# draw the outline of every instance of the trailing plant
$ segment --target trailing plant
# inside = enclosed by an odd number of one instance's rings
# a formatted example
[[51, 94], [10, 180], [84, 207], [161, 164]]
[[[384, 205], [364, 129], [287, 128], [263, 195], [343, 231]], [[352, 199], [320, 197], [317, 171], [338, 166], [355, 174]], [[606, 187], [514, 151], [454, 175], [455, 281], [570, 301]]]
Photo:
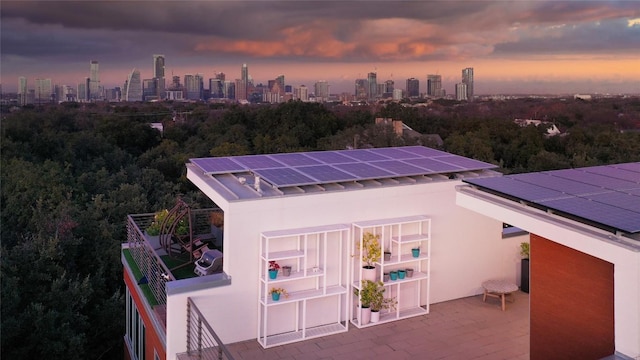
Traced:
[[520, 242], [520, 254], [523, 259], [529, 259], [530, 253], [530, 243], [526, 242], [522, 242], [521, 244]]

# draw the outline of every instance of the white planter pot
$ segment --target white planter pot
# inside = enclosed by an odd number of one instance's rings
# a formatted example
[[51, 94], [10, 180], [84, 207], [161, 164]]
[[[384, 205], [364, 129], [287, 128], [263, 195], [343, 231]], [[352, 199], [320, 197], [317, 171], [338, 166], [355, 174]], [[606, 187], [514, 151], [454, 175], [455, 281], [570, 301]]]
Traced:
[[369, 308], [360, 308], [358, 313], [359, 315], [359, 324], [361, 325], [365, 325], [369, 323], [371, 319], [371, 309]]
[[371, 323], [374, 323], [379, 322], [380, 318], [380, 312], [378, 311], [371, 311], [370, 320]]
[[376, 276], [376, 268], [368, 269], [363, 267], [362, 270], [362, 280], [378, 281], [376, 280], [378, 280]]

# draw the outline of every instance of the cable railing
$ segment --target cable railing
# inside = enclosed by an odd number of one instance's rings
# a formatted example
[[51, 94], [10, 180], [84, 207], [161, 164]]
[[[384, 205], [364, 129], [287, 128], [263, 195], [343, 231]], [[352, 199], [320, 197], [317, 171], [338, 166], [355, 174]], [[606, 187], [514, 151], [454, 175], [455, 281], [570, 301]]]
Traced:
[[186, 354], [190, 359], [215, 360], [233, 360], [234, 358], [209, 324], [191, 298], [188, 298], [187, 307], [187, 350]]

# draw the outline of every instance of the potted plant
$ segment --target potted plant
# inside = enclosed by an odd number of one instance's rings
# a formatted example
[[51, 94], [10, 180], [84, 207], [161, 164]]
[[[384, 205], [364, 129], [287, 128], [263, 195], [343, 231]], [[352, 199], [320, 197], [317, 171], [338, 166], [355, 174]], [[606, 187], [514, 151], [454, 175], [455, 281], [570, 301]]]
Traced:
[[386, 309], [391, 310], [395, 310], [396, 304], [397, 306], [397, 301], [395, 297], [389, 298], [384, 297], [385, 288], [383, 283], [379, 282], [370, 282], [369, 288], [370, 296], [371, 322], [378, 322], [380, 315], [380, 311]]
[[388, 248], [386, 248], [383, 254], [384, 256], [384, 262], [389, 261], [391, 260], [391, 256], [392, 254], [390, 249]]
[[277, 277], [278, 271], [280, 268], [279, 264], [274, 260], [275, 261], [269, 261], [269, 266], [268, 271], [270, 280], [271, 279], [276, 279]]
[[281, 295], [285, 297], [286, 298], [288, 298], [288, 292], [283, 288], [275, 288], [275, 287], [270, 289], [269, 293], [271, 296], [273, 301], [279, 301]]
[[370, 306], [373, 299], [373, 293], [376, 287], [376, 282], [368, 280], [361, 280], [361, 289], [354, 288], [353, 290], [354, 294], [358, 297], [360, 301], [359, 318], [358, 318], [360, 325], [365, 325], [370, 322], [371, 314], [371, 310]]
[[530, 247], [530, 243], [526, 242], [522, 242], [520, 245], [521, 267], [521, 281], [520, 285], [521, 291], [526, 292], [524, 293], [529, 293], [529, 265]]
[[362, 242], [361, 255], [363, 264], [362, 279], [366, 280], [375, 281], [376, 279], [376, 275], [375, 262], [380, 260], [381, 256], [381, 249], [379, 241], [380, 235], [375, 235], [370, 232], [365, 232], [363, 235]]

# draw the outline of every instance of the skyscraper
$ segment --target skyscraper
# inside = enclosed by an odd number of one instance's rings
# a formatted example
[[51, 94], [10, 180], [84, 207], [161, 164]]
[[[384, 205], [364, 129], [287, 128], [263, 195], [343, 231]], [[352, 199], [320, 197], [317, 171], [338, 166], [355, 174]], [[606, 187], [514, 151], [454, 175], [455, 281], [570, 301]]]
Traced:
[[328, 101], [329, 97], [329, 85], [327, 81], [322, 80], [317, 82], [316, 82], [314, 86], [314, 91], [316, 99], [316, 102], [324, 102]]
[[201, 74], [191, 75], [193, 74], [188, 74], [184, 76], [184, 85], [186, 94], [185, 98], [191, 100], [201, 100], [203, 97], [203, 77]]
[[467, 84], [463, 83], [457, 83], [455, 89], [456, 100], [461, 101], [468, 100], [467, 96], [468, 92]]
[[355, 82], [355, 94], [356, 100], [367, 100], [368, 96], [368, 83], [367, 79], [356, 79]]
[[427, 95], [431, 97], [441, 97], [443, 96], [442, 91], [442, 82], [441, 75], [427, 75]]
[[100, 89], [99, 68], [99, 64], [97, 60], [91, 60], [90, 65], [90, 82], [88, 91], [89, 91], [89, 100], [96, 100], [101, 99]]
[[367, 77], [368, 83], [368, 98], [371, 99], [375, 99], [377, 96], [377, 89], [378, 91], [377, 82], [377, 73], [373, 72], [369, 72]]
[[35, 79], [35, 100], [37, 104], [47, 103], [51, 101], [52, 89], [52, 83], [51, 79]]
[[236, 100], [247, 100], [248, 96], [247, 90], [249, 83], [249, 78], [248, 67], [246, 63], [242, 65], [241, 72], [241, 78], [236, 80], [235, 94]]
[[164, 97], [165, 88], [166, 84], [165, 79], [165, 59], [164, 55], [155, 54], [153, 57], [153, 78], [156, 79], [156, 95], [158, 99], [163, 99]]
[[28, 92], [27, 85], [27, 78], [22, 76], [20, 78], [19, 76], [18, 93], [18, 97], [19, 105], [23, 106], [27, 104], [27, 96]]
[[420, 94], [419, 89], [419, 80], [415, 78], [410, 78], [406, 80], [406, 84], [407, 96], [410, 98], [418, 98]]
[[462, 83], [466, 85], [466, 96], [468, 101], [473, 101], [474, 93], [474, 72], [473, 68], [466, 68], [462, 70]]
[[134, 68], [130, 74], [127, 80], [126, 91], [126, 100], [131, 102], [136, 101], [142, 101], [143, 94], [142, 83], [139, 71]]

